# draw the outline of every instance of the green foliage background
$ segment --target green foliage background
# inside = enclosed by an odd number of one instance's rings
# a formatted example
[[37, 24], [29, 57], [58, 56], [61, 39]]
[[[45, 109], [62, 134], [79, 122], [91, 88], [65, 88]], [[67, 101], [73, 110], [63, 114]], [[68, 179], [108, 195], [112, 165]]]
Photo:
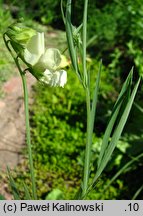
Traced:
[[[46, 199], [47, 195], [54, 189], [61, 190], [63, 199], [74, 199], [75, 196], [81, 182], [84, 156], [85, 140], [86, 136], [85, 119], [86, 114], [84, 96], [83, 90], [79, 82], [74, 73], [71, 69], [68, 69], [68, 83], [64, 89], [60, 88], [49, 88], [46, 86], [38, 84], [34, 87], [34, 103], [31, 110], [32, 141], [34, 157], [34, 164], [36, 171], [36, 177], [38, 189], [38, 199]], [[142, 183], [141, 168], [143, 164], [142, 160], [136, 162], [131, 166], [129, 166], [108, 188], [107, 186], [114, 175], [129, 161], [134, 157], [141, 153], [143, 149], [141, 136], [131, 134], [130, 130], [134, 131], [134, 127], [129, 123], [129, 130], [127, 127], [124, 135], [117, 145], [117, 147], [104, 173], [98, 182], [95, 189], [89, 194], [88, 199], [130, 199]], [[96, 168], [96, 163], [99, 153], [101, 145], [102, 137], [107, 120], [115, 99], [109, 100], [112, 94], [115, 90], [110, 82], [110, 80], [107, 73], [103, 73], [102, 77], [95, 129], [95, 134], [93, 139], [92, 156], [93, 165], [92, 170], [93, 176]], [[22, 193], [22, 181], [24, 180], [27, 184], [31, 184], [29, 180], [29, 174], [26, 161], [20, 165], [18, 170], [16, 170], [15, 179]], [[98, 65], [96, 61], [92, 61], [91, 66], [96, 76], [98, 69]], [[133, 115], [139, 113], [135, 108]], [[142, 199], [142, 194], [137, 198]], [[138, 149], [135, 148], [138, 142]], [[106, 72], [105, 67], [102, 71]]]
[[[103, 61], [106, 66], [109, 66], [111, 72], [116, 76], [120, 76], [124, 79], [131, 68], [134, 65], [137, 72], [141, 74], [143, 73], [142, 61], [143, 57], [142, 51], [143, 37], [143, 1], [141, 0], [134, 1], [130, 0], [127, 1], [123, 0], [111, 0], [109, 1], [105, 0], [101, 2], [100, 0], [95, 1], [89, 0], [88, 15], [88, 39], [95, 38], [89, 48], [90, 54], [95, 58], [103, 58]], [[24, 17], [25, 20], [33, 19], [45, 25], [51, 25], [58, 29], [64, 29], [63, 20], [62, 22], [60, 7], [60, 0], [50, 0], [40, 1], [42, 0], [30, 1], [24, 0], [20, 1], [14, 0], [16, 1], [6, 1], [6, 2], [14, 18]], [[77, 26], [82, 22], [83, 0], [78, 1], [74, 0], [72, 2], [73, 11], [72, 16], [73, 24]], [[64, 5], [66, 5], [66, 1], [63, 1]]]

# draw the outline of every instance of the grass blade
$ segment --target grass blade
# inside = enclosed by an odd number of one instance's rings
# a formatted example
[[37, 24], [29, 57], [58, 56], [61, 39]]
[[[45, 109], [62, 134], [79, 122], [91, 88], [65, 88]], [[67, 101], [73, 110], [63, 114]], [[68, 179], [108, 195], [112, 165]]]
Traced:
[[136, 192], [132, 198], [132, 200], [135, 200], [140, 193], [143, 189], [143, 184]]
[[90, 38], [87, 42], [86, 47], [88, 47], [92, 44], [93, 44], [96, 39], [97, 39], [97, 35], [94, 35], [94, 36]]
[[116, 145], [116, 144], [118, 141], [122, 132], [126, 122], [132, 106], [137, 90], [140, 82], [140, 78], [139, 78], [133, 90], [130, 98], [126, 106], [124, 111], [118, 124], [114, 132], [111, 140], [106, 150], [99, 167], [98, 168], [94, 178], [93, 183], [94, 184], [97, 179], [100, 175], [107, 164], [114, 149]]
[[103, 156], [108, 145], [109, 139], [115, 123], [121, 107], [123, 102], [124, 96], [125, 98], [125, 93], [126, 93], [128, 88], [130, 88], [132, 80], [133, 72], [133, 71], [132, 69], [128, 76], [124, 84], [123, 85], [123, 86], [116, 102], [113, 108], [112, 114], [110, 120], [108, 124], [104, 135], [102, 144], [100, 153], [99, 158], [97, 164], [98, 162], [98, 167], [100, 166]]
[[88, 4], [88, 0], [84, 0], [84, 5], [83, 20], [83, 27], [82, 42], [83, 43], [82, 46], [83, 50], [82, 51], [83, 56], [81, 57], [83, 57], [82, 61], [83, 67], [83, 72], [84, 82], [87, 87], [88, 83], [88, 76], [87, 72], [86, 59], [86, 51], [87, 35], [87, 14]]
[[99, 69], [96, 81], [94, 90], [93, 91], [93, 98], [92, 102], [91, 115], [91, 121], [92, 119], [91, 124], [91, 132], [93, 132], [93, 130], [95, 118], [96, 109], [98, 97], [99, 87], [100, 80], [101, 74], [102, 65], [102, 61], [101, 60], [99, 67]]
[[73, 35], [72, 30], [71, 15], [71, 0], [69, 0], [67, 1], [66, 12], [66, 20], [65, 25], [66, 29], [67, 43], [68, 43], [69, 51], [70, 56], [73, 67], [78, 75], [78, 69], [77, 58], [74, 45]]
[[28, 189], [27, 185], [23, 182], [24, 189], [25, 195], [25, 200], [32, 200], [32, 199], [28, 190]]
[[12, 190], [12, 194], [13, 194], [15, 200], [20, 200], [20, 196], [16, 185], [14, 180], [11, 174], [9, 167], [7, 167], [8, 174], [9, 178], [10, 185]]
[[66, 21], [64, 13], [63, 4], [63, 0], [61, 0], [61, 6], [60, 4], [61, 8], [61, 10], [62, 18], [65, 25]]
[[140, 154], [132, 159], [123, 166], [111, 179], [110, 181], [105, 187], [103, 193], [106, 189], [107, 191], [107, 189], [115, 180], [116, 179], [130, 166], [135, 162], [137, 162], [142, 156], [143, 158], [143, 153]]
[[134, 106], [142, 113], [143, 113], [143, 109], [139, 104], [135, 103], [134, 102]]

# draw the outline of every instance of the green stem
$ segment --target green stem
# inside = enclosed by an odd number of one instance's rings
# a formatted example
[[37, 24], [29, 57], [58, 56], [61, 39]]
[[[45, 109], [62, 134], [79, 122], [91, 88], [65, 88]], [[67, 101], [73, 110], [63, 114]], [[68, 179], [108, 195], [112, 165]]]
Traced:
[[66, 47], [62, 52], [62, 56], [68, 49], [68, 47]]
[[87, 114], [87, 134], [86, 147], [85, 152], [84, 169], [83, 179], [82, 194], [82, 199], [85, 195], [88, 187], [89, 174], [90, 170], [90, 165], [91, 149], [92, 140], [91, 127], [91, 115], [90, 98], [90, 92], [88, 87], [86, 90], [86, 98]]
[[28, 100], [28, 93], [26, 79], [25, 75], [23, 75], [21, 76], [22, 80], [24, 93], [24, 99], [25, 109], [26, 125], [26, 133], [27, 139], [28, 153], [29, 159], [30, 171], [32, 183], [32, 189], [33, 197], [36, 201], [37, 198], [36, 191], [36, 186], [34, 172], [33, 160], [32, 155], [32, 151], [31, 142], [30, 131], [29, 116]]
[[35, 200], [37, 199], [36, 190], [36, 185], [35, 181], [34, 170], [32, 154], [31, 140], [30, 133], [29, 115], [28, 96], [28, 92], [26, 79], [25, 74], [21, 69], [17, 58], [16, 57], [15, 62], [19, 70], [21, 77], [23, 86], [24, 96], [25, 113], [26, 129], [26, 136], [27, 140], [28, 154], [29, 160], [30, 172], [32, 184], [32, 191], [33, 199]]
[[86, 79], [88, 79], [87, 76], [86, 59], [86, 49], [87, 45], [86, 47], [87, 39], [87, 14], [88, 0], [85, 0], [84, 3], [84, 7], [83, 22], [83, 69], [84, 79], [84, 83], [87, 85], [88, 80]]
[[90, 87], [89, 78], [89, 74], [87, 74], [86, 59], [86, 52], [87, 34], [87, 14], [88, 0], [85, 0], [84, 3], [83, 23], [83, 59], [83, 69], [84, 83], [86, 87], [85, 89], [86, 93], [86, 97], [87, 115], [87, 138], [85, 152], [84, 170], [83, 177], [82, 194], [82, 199], [85, 195], [88, 187], [89, 174], [90, 166], [91, 146], [92, 141], [91, 124], [91, 114], [90, 97]]

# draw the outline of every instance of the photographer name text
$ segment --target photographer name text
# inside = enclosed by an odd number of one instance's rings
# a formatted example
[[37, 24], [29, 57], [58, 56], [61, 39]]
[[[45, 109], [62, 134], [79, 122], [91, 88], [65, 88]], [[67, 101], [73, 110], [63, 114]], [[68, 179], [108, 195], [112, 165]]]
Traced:
[[74, 205], [76, 204], [71, 204], [68, 202], [69, 203], [60, 204], [59, 202], [55, 203], [48, 203], [45, 205], [30, 205], [26, 203], [24, 203], [24, 202], [20, 204], [20, 209], [21, 213], [23, 211], [86, 211], [84, 212], [89, 211], [96, 211], [98, 212], [103, 211], [104, 207], [103, 209], [103, 203], [98, 203], [92, 204], [86, 205], [88, 204], [80, 205], [78, 204]]

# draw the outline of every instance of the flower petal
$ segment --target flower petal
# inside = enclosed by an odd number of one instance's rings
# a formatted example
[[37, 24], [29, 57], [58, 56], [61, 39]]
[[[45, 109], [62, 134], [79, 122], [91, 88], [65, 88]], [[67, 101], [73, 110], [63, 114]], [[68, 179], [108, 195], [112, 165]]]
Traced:
[[33, 66], [34, 65], [36, 64], [41, 56], [44, 52], [45, 47], [44, 46], [44, 33], [39, 33], [39, 32], [31, 38], [28, 42], [26, 46], [26, 49], [24, 51], [24, 58], [26, 62]]
[[61, 55], [61, 61], [59, 67], [59, 68], [63, 68], [69, 66], [69, 63], [66, 57], [67, 56]]
[[47, 69], [46, 69], [43, 74], [43, 76], [38, 80], [46, 84], [50, 85], [52, 79], [52, 75], [54, 75]]
[[59, 50], [54, 48], [50, 48], [45, 51], [45, 52], [41, 57], [37, 63], [34, 67], [36, 70], [44, 70], [49, 69], [47, 70], [55, 71], [58, 67], [60, 65], [61, 59], [61, 55]]
[[48, 69], [44, 71], [43, 75], [40, 79], [40, 81], [46, 84], [47, 84], [52, 87], [61, 86], [59, 87], [64, 87], [65, 83], [66, 85], [67, 79], [67, 72], [63, 70], [52, 72], [51, 73]]
[[52, 78], [54, 81], [54, 86], [57, 86], [64, 87], [65, 83], [66, 85], [67, 79], [67, 72], [63, 70], [59, 70], [61, 71], [57, 71], [53, 73], [53, 78]]

